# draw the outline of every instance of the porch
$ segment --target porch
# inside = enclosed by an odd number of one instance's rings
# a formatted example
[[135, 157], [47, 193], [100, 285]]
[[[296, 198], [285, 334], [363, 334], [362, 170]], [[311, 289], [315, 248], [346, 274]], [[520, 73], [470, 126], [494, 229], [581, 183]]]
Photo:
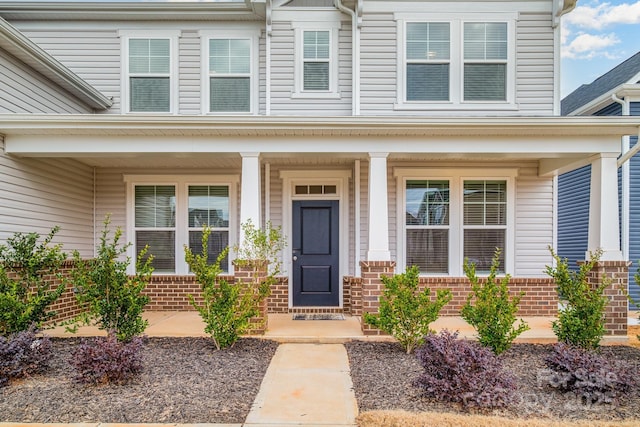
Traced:
[[[280, 342], [295, 343], [340, 343], [352, 340], [394, 340], [390, 336], [382, 335], [363, 335], [360, 316], [352, 316], [344, 315], [344, 320], [293, 320], [294, 313], [286, 314], [268, 314], [268, 323], [267, 332], [259, 337]], [[208, 336], [204, 333], [204, 324], [196, 311], [189, 311], [173, 312], [169, 311], [146, 311], [143, 316], [150, 323], [145, 333], [150, 337]], [[534, 316], [522, 317], [532, 328], [521, 335], [518, 341], [542, 343], [555, 342], [555, 336], [551, 328], [552, 317]], [[460, 332], [460, 336], [466, 338], [473, 338], [475, 334], [473, 328], [460, 317], [456, 316], [442, 316], [432, 324], [432, 328], [437, 331], [446, 329]], [[75, 336], [84, 337], [104, 335], [104, 331], [100, 331], [97, 327], [80, 327], [76, 334], [72, 334], [65, 331], [64, 327], [57, 327], [46, 331], [47, 335], [55, 337], [71, 337]]]

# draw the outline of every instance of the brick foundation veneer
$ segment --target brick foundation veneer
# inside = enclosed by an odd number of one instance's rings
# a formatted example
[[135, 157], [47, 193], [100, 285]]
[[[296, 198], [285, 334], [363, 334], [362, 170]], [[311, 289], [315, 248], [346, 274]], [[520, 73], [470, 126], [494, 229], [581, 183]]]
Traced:
[[587, 279], [592, 286], [597, 286], [601, 284], [602, 280], [605, 276], [611, 279], [611, 285], [605, 289], [604, 294], [610, 299], [605, 311], [605, 336], [614, 337], [627, 337], [628, 301], [626, 295], [626, 291], [628, 288], [628, 270], [630, 263], [626, 261], [600, 261], [594, 267], [587, 277]]
[[74, 265], [73, 261], [67, 259], [63, 264], [58, 273], [63, 277], [58, 277], [57, 274], [44, 276], [45, 280], [50, 283], [50, 289], [56, 289], [63, 280], [67, 281], [65, 289], [59, 298], [49, 307], [49, 311], [54, 311], [56, 314], [53, 320], [58, 322], [74, 318], [82, 312], [81, 308], [78, 304], [73, 290], [74, 286], [69, 279], [70, 272]]
[[[360, 261], [362, 279], [361, 284], [362, 293], [361, 304], [361, 308], [362, 314], [367, 313], [378, 313], [379, 305], [379, 298], [382, 292], [384, 286], [381, 280], [381, 276], [391, 276], [395, 274], [396, 261]], [[367, 324], [361, 321], [362, 330], [365, 335], [386, 335], [382, 331]]]
[[289, 296], [288, 292], [289, 284], [287, 277], [280, 276], [276, 278], [277, 280], [276, 284], [272, 285], [271, 290], [271, 295], [267, 299], [267, 312], [270, 313], [279, 314], [288, 313], [289, 307]]

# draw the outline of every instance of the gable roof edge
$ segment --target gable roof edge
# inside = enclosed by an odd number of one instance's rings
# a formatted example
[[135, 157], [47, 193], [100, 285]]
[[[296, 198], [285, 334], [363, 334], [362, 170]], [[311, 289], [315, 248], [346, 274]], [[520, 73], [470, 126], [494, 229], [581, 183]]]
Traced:
[[0, 16], [0, 46], [33, 68], [42, 75], [54, 82], [72, 94], [88, 107], [98, 110], [104, 110], [112, 106], [113, 102], [107, 97], [57, 60], [33, 42]]

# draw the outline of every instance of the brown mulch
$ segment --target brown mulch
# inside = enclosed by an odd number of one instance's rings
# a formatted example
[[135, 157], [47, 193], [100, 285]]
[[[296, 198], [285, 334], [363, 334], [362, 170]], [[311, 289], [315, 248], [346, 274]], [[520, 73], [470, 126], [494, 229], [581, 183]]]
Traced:
[[254, 400], [269, 363], [278, 346], [275, 342], [256, 339], [241, 339], [230, 349], [217, 351], [209, 338], [147, 338], [144, 347], [144, 371], [140, 377], [125, 385], [84, 386], [73, 382], [73, 369], [69, 363], [72, 351], [81, 340], [76, 338], [52, 339], [54, 356], [49, 369], [44, 374], [14, 382], [0, 389], [0, 422], [21, 422], [66, 423], [75, 422], [139, 423], [243, 423]]
[[[640, 385], [636, 387], [622, 399], [612, 404], [601, 403], [588, 405], [580, 401], [576, 396], [558, 391], [545, 384], [543, 380], [545, 367], [544, 358], [551, 348], [551, 344], [514, 344], [514, 346], [502, 356], [504, 367], [517, 377], [517, 394], [516, 403], [507, 409], [482, 412], [482, 414], [524, 419], [538, 418], [569, 421], [587, 420], [640, 420]], [[443, 413], [466, 413], [458, 404], [440, 402], [423, 397], [419, 389], [412, 384], [423, 370], [414, 354], [407, 355], [397, 343], [365, 342], [353, 342], [346, 345], [350, 362], [352, 379], [360, 411], [391, 410], [403, 410], [412, 413], [428, 412]], [[603, 346], [600, 351], [608, 358], [625, 361], [633, 372], [640, 372], [640, 348], [629, 346]], [[472, 414], [481, 412], [472, 410]]]

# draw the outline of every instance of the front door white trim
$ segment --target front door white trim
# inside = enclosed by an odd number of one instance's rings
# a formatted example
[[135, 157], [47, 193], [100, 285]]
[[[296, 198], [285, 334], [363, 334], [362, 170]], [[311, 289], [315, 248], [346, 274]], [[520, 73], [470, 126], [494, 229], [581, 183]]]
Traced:
[[[339, 260], [339, 307], [343, 308], [343, 298], [342, 279], [348, 270], [349, 248], [349, 199], [348, 190], [349, 180], [352, 176], [352, 170], [284, 170], [280, 172], [280, 177], [283, 181], [283, 194], [282, 198], [283, 218], [282, 228], [286, 238], [287, 244], [283, 252], [283, 274], [288, 277], [289, 289], [289, 308], [293, 307], [292, 289], [293, 281], [291, 264], [292, 256], [292, 218], [293, 200], [339, 200], [339, 215], [340, 219], [339, 230], [340, 239], [339, 244], [340, 255]], [[329, 194], [296, 195], [294, 189], [296, 185], [336, 185], [336, 194]]]

